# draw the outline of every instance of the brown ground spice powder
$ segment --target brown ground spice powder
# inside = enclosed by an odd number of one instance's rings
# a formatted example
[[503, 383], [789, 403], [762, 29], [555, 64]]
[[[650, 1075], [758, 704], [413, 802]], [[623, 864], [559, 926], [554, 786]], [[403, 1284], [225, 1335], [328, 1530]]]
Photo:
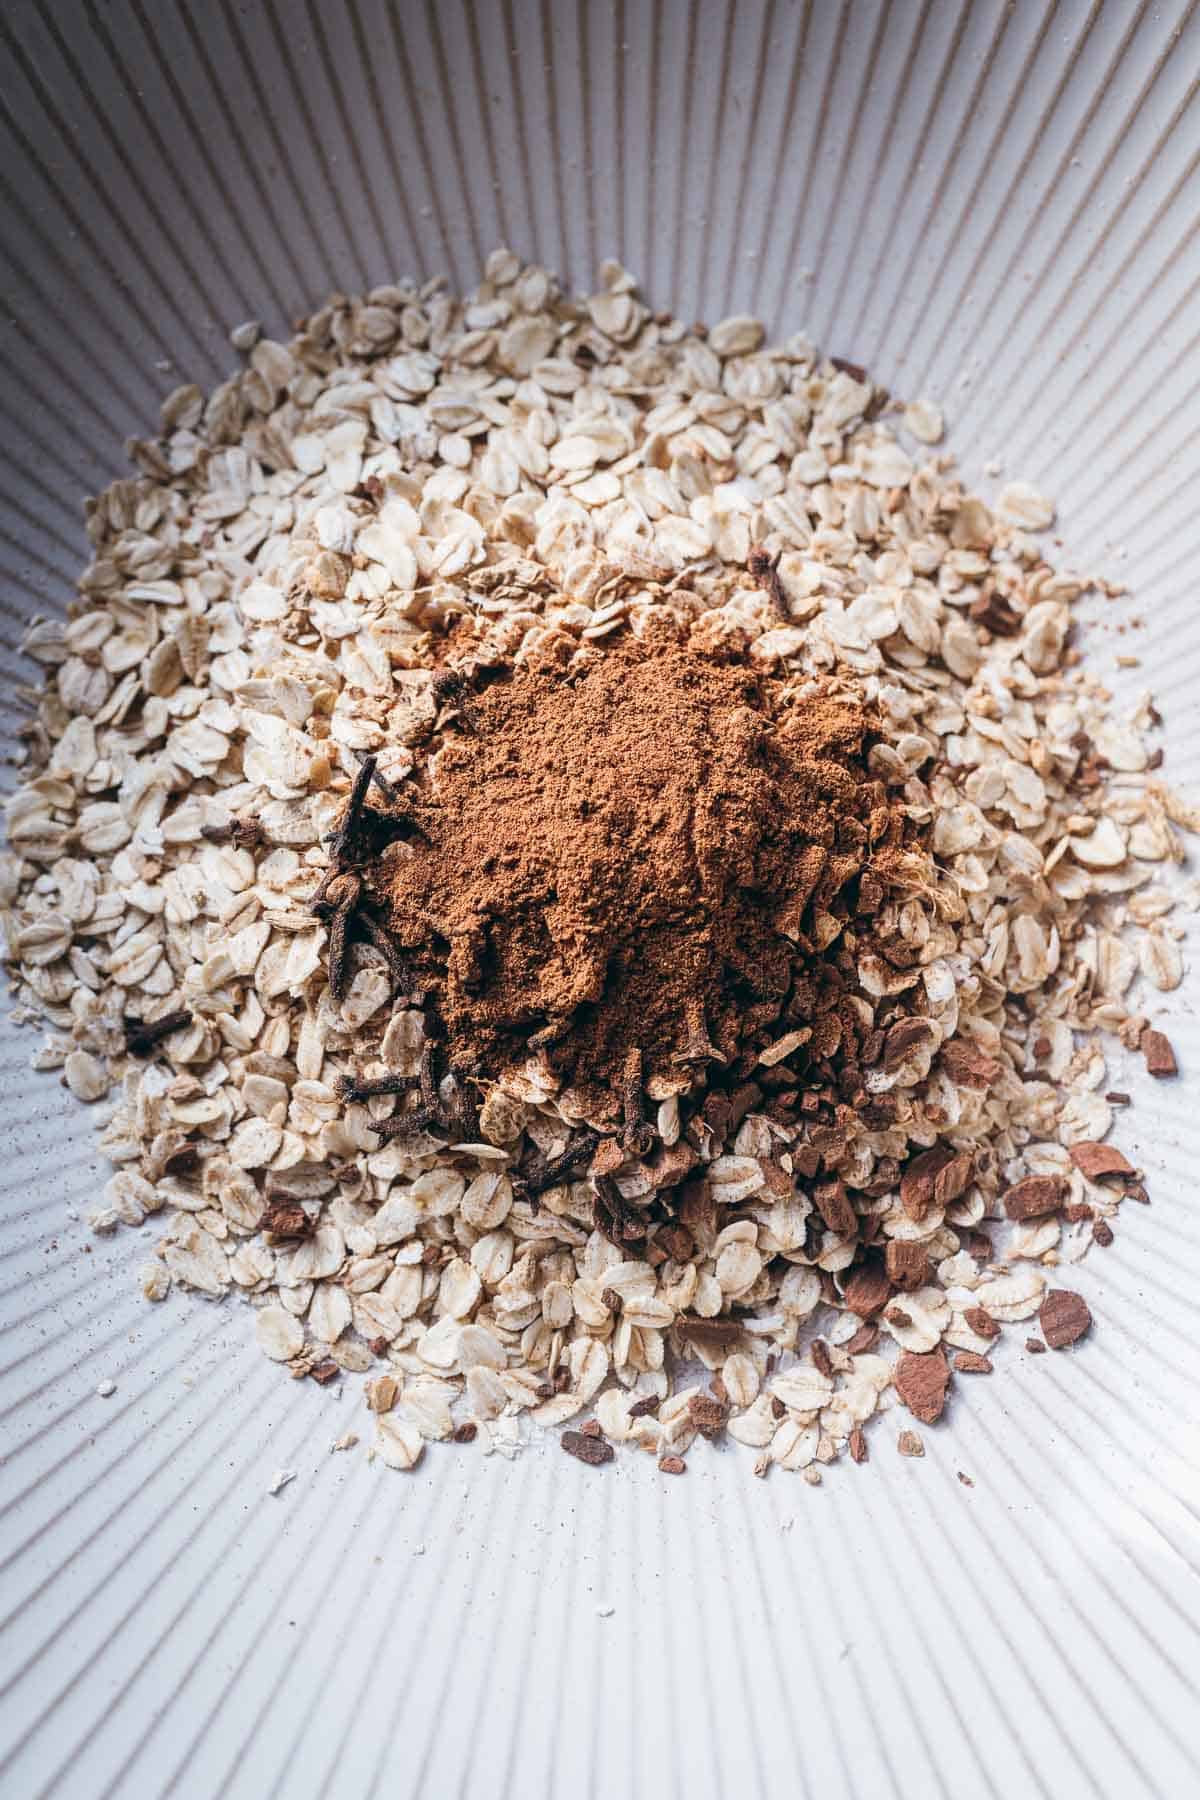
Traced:
[[864, 753], [872, 719], [861, 706], [764, 676], [741, 660], [714, 660], [677, 641], [582, 650], [567, 640], [532, 666], [494, 670], [429, 743], [405, 789], [406, 835], [365, 871], [370, 892], [440, 1027], [451, 1066], [486, 1081], [542, 1049], [586, 1116], [599, 1122], [615, 1117], [630, 1081], [660, 1099], [701, 1079], [742, 1078], [782, 1040], [796, 1082], [806, 1066], [855, 1065], [857, 1015], [846, 993], [853, 969], [843, 934], [848, 921], [869, 932], [902, 844], [904, 823], [868, 772]]

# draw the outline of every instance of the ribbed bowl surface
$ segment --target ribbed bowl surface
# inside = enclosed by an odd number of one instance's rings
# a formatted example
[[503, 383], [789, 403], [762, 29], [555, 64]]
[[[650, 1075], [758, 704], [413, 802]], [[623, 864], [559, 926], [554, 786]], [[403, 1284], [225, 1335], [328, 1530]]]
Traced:
[[[1200, 1791], [1200, 1453], [1192, 1315], [1200, 1274], [1194, 1167], [1200, 1043], [1189, 983], [1173, 997], [1171, 1032], [1190, 1080], [1154, 1086], [1132, 1069], [1125, 1149], [1148, 1168], [1154, 1205], [1124, 1211], [1116, 1247], [1079, 1272], [1098, 1327], [1077, 1354], [1005, 1360], [1002, 1376], [969, 1389], [919, 1464], [896, 1458], [885, 1427], [868, 1470], [833, 1469], [818, 1492], [786, 1477], [755, 1483], [741, 1454], [697, 1455], [680, 1483], [629, 1456], [599, 1479], [547, 1446], [512, 1462], [432, 1454], [407, 1478], [328, 1454], [350, 1402], [285, 1379], [253, 1347], [244, 1310], [186, 1299], [149, 1309], [131, 1279], [146, 1239], [91, 1239], [77, 1219], [104, 1179], [87, 1114], [28, 1064], [37, 1037], [5, 1025], [2, 1056], [0, 1779], [11, 1796], [541, 1796], [1050, 1796], [1179, 1797]], [[1132, 646], [1143, 665], [1112, 680], [1116, 707], [1148, 687], [1166, 716], [1171, 781], [1200, 790], [1196, 291], [1200, 281], [1200, 28], [1195, 1], [967, 0], [543, 0], [9, 0], [0, 15], [0, 183], [4, 382], [0, 390], [0, 600], [6, 749], [15, 749], [22, 621], [66, 606], [82, 561], [81, 499], [123, 470], [122, 439], [154, 428], [159, 398], [184, 378], [212, 385], [234, 367], [228, 328], [256, 317], [273, 333], [324, 296], [413, 272], [473, 285], [487, 250], [504, 241], [584, 288], [606, 254], [637, 271], [652, 302], [699, 319], [750, 310], [867, 365], [898, 393], [939, 397], [973, 482], [992, 458], [1058, 498], [1065, 558], [1129, 581], [1134, 593], [1089, 625], [1084, 646], [1103, 674]], [[265, 1488], [279, 1465], [299, 1473], [277, 1500]]]

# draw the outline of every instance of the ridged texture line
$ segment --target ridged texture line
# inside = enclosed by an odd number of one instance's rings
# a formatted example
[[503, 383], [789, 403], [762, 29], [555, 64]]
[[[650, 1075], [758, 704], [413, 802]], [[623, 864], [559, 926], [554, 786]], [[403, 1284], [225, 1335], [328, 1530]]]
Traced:
[[[470, 1794], [869, 1800], [1021, 1794], [1159, 1800], [1200, 1786], [1200, 1444], [1193, 1367], [1200, 1236], [1191, 1195], [1200, 1028], [1183, 991], [1161, 1007], [1190, 1081], [1157, 1086], [1116, 1062], [1109, 1078], [1136, 1094], [1119, 1141], [1148, 1170], [1153, 1206], [1123, 1208], [1116, 1245], [1063, 1277], [1089, 1297], [1097, 1329], [1077, 1353], [1030, 1358], [1012, 1327], [991, 1382], [961, 1383], [920, 1464], [897, 1457], [895, 1412], [870, 1430], [870, 1466], [830, 1470], [820, 1491], [781, 1477], [755, 1483], [741, 1453], [695, 1454], [678, 1482], [636, 1457], [590, 1473], [541, 1442], [515, 1462], [435, 1451], [406, 1479], [328, 1449], [343, 1430], [370, 1431], [351, 1399], [288, 1382], [256, 1353], [242, 1303], [143, 1305], [133, 1280], [158, 1228], [94, 1240], [80, 1221], [104, 1180], [86, 1112], [28, 1067], [31, 1033], [0, 1032], [0, 1647], [0, 1779], [8, 1792], [70, 1800]], [[498, 242], [545, 261], [580, 290], [609, 255], [641, 277], [651, 302], [696, 319], [749, 310], [866, 364], [898, 395], [939, 399], [971, 480], [993, 459], [1058, 496], [1065, 559], [1131, 582], [1131, 600], [1085, 608], [1079, 640], [1120, 710], [1149, 688], [1168, 719], [1168, 779], [1200, 791], [1200, 739], [1191, 723], [1200, 652], [1192, 573], [1200, 514], [1200, 152], [1196, 149], [1200, 0], [1093, 5], [991, 0], [376, 0], [10, 0], [0, 20], [0, 263], [7, 329], [0, 346], [0, 727], [9, 753], [28, 711], [15, 690], [38, 674], [15, 650], [28, 612], [64, 610], [83, 562], [82, 498], [125, 469], [123, 439], [155, 430], [158, 401], [183, 379], [214, 385], [237, 363], [225, 334], [246, 317], [277, 335], [331, 292], [441, 274], [469, 287]], [[265, 1492], [276, 1466], [298, 1471], [277, 1499]]]

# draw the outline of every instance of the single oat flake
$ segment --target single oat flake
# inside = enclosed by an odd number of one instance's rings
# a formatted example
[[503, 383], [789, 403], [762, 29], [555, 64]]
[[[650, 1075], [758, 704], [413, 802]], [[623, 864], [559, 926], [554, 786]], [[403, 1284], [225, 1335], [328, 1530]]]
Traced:
[[[940, 407], [893, 400], [862, 368], [736, 315], [703, 332], [649, 308], [615, 262], [589, 299], [500, 250], [469, 297], [404, 281], [327, 303], [285, 343], [236, 323], [240, 369], [209, 396], [187, 383], [165, 399], [159, 434], [132, 443], [132, 470], [86, 506], [91, 553], [71, 617], [31, 621], [24, 648], [42, 672], [1, 858], [5, 950], [17, 1017], [46, 1031], [31, 1060], [105, 1115], [98, 1142], [113, 1171], [88, 1216], [94, 1232], [151, 1231], [130, 1269], [148, 1303], [190, 1296], [249, 1312], [260, 1349], [321, 1408], [362, 1383], [374, 1465], [411, 1471], [430, 1445], [514, 1457], [539, 1435], [596, 1470], [642, 1451], [669, 1477], [730, 1444], [760, 1478], [867, 1461], [872, 1419], [891, 1406], [942, 1432], [971, 1376], [1001, 1370], [1019, 1321], [1031, 1351], [1086, 1345], [1092, 1313], [1059, 1271], [1108, 1243], [1122, 1198], [1146, 1198], [1124, 1132], [1124, 1052], [1160, 1081], [1178, 1077], [1168, 1011], [1186, 972], [1173, 881], [1199, 810], [1163, 782], [1152, 704], [1121, 714], [1072, 637], [1075, 605], [1094, 584], [1050, 562], [1053, 500], [1016, 478], [989, 504], [968, 492], [943, 451]], [[591, 852], [568, 868], [573, 835], [518, 795], [506, 812], [497, 732], [515, 695], [548, 735], [536, 748]], [[638, 907], [654, 910], [672, 865], [693, 920], [632, 1011], [604, 1015], [604, 986], [636, 965]], [[487, 972], [521, 901], [516, 869], [565, 897], [542, 935], [513, 934], [507, 1010], [487, 1012]], [[622, 883], [622, 940], [567, 955], [630, 843], [653, 893]], [[662, 731], [684, 716], [698, 746], [719, 733], [722, 760], [710, 784], [663, 781]], [[587, 685], [634, 708], [589, 762], [577, 728]], [[731, 930], [713, 895], [745, 895], [758, 874], [752, 936]], [[777, 814], [741, 784], [755, 756], [782, 796]], [[800, 782], [812, 800], [803, 830], [783, 831]], [[898, 1452], [922, 1457], [922, 1437], [900, 1430]], [[580, 1019], [605, 1020], [582, 1054]]]

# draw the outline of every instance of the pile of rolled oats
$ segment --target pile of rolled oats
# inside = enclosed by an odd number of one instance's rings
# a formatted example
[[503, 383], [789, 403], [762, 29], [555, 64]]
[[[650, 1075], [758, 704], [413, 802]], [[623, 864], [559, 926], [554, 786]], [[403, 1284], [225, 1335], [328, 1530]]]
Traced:
[[[1145, 1195], [1125, 1155], [1104, 1142], [1126, 1097], [1110, 1090], [1102, 1033], [1142, 1052], [1153, 1075], [1175, 1073], [1170, 1042], [1142, 1010], [1181, 982], [1182, 958], [1167, 875], [1196, 819], [1157, 777], [1150, 702], [1122, 720], [1069, 644], [1072, 605], [1089, 584], [1049, 566], [1037, 536], [1054, 518], [1049, 501], [1013, 482], [992, 508], [964, 492], [944, 455], [936, 407], [896, 405], [858, 369], [822, 358], [802, 336], [768, 348], [756, 320], [730, 317], [706, 333], [649, 311], [616, 264], [589, 301], [567, 299], [549, 274], [498, 251], [471, 299], [406, 282], [324, 307], [289, 344], [234, 334], [246, 367], [211, 395], [183, 386], [164, 402], [162, 437], [130, 446], [136, 470], [88, 506], [92, 560], [69, 618], [34, 622], [24, 645], [48, 675], [31, 702], [26, 773], [10, 804], [1, 879], [17, 1020], [49, 1028], [34, 1063], [112, 1111], [99, 1142], [115, 1169], [89, 1220], [98, 1233], [163, 1214], [166, 1227], [138, 1279], [150, 1301], [182, 1289], [249, 1300], [261, 1349], [299, 1378], [365, 1374], [379, 1457], [407, 1469], [430, 1440], [452, 1438], [515, 1454], [526, 1428], [578, 1420], [563, 1446], [590, 1464], [631, 1442], [676, 1474], [696, 1436], [728, 1435], [811, 1482], [844, 1448], [861, 1461], [866, 1420], [896, 1401], [926, 1424], [939, 1417], [956, 1374], [987, 1373], [998, 1334], [1037, 1315], [1042, 1349], [1076, 1341], [1090, 1318], [1056, 1272], [1110, 1239], [1120, 1198]], [[667, 609], [749, 639], [761, 667], [842, 681], [886, 721], [874, 763], [926, 834], [928, 884], [894, 916], [906, 955], [858, 969], [865, 996], [909, 995], [922, 1017], [865, 1077], [878, 1108], [836, 1119], [822, 1143], [860, 1222], [849, 1236], [821, 1216], [801, 1175], [807, 1127], [750, 1107], [715, 1129], [664, 1099], [655, 1124], [664, 1145], [686, 1136], [703, 1163], [678, 1232], [632, 1257], [594, 1228], [591, 1180], [578, 1164], [534, 1197], [511, 1175], [531, 1146], [548, 1167], [577, 1131], [539, 1060], [484, 1098], [476, 1143], [378, 1134], [395, 1094], [346, 1099], [345, 1084], [421, 1069], [425, 1025], [377, 949], [361, 945], [340, 1003], [327, 987], [327, 929], [308, 905], [328, 869], [327, 842], [365, 755], [387, 782], [402, 782], [434, 714], [433, 647], [455, 619], [470, 618], [486, 651], [521, 661], [550, 629], [596, 643]], [[654, 1185], [636, 1155], [610, 1175], [631, 1205]], [[775, 557], [781, 607], [746, 572], [753, 551]], [[860, 1239], [884, 1255], [854, 1263]]]

